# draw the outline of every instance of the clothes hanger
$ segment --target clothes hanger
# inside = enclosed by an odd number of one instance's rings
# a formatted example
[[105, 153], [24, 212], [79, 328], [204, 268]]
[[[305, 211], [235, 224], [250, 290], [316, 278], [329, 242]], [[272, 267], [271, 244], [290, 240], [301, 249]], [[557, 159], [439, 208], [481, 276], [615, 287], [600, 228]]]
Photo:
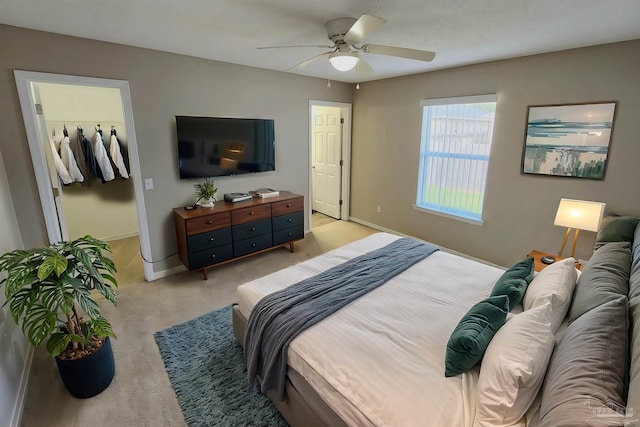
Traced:
[[67, 124], [63, 125], [63, 133], [64, 137], [68, 137], [69, 136], [68, 133], [66, 126], [66, 125]]
[[115, 126], [111, 126], [111, 135], [116, 136], [117, 136], [117, 135], [116, 131]]
[[102, 130], [100, 127], [100, 124], [97, 124], [96, 126], [96, 130], [100, 135], [101, 136], [103, 135]]

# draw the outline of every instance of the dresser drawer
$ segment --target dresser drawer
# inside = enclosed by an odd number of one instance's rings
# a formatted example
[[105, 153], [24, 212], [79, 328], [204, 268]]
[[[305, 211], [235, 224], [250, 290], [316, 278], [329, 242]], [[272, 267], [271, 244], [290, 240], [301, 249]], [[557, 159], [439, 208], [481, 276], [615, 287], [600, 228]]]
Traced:
[[241, 256], [267, 248], [272, 246], [272, 234], [264, 234], [266, 235], [257, 236], [253, 238], [248, 239], [239, 241], [234, 243], [234, 256]]
[[189, 259], [190, 269], [193, 270], [216, 264], [231, 259], [233, 256], [233, 248], [232, 244], [229, 244], [220, 246], [189, 254]]
[[280, 230], [282, 230], [286, 228], [290, 228], [295, 226], [304, 225], [304, 212], [300, 211], [272, 218], [272, 224], [274, 232]]
[[188, 245], [188, 251], [191, 253], [206, 249], [231, 243], [231, 228], [227, 227], [219, 230], [194, 235], [187, 237]]
[[292, 241], [299, 240], [304, 238], [304, 228], [302, 224], [298, 226], [278, 231], [274, 231], [273, 236], [273, 246], [278, 245]]
[[230, 227], [231, 225], [231, 218], [229, 212], [220, 212], [222, 213], [211, 214], [185, 220], [186, 226], [186, 233], [188, 236], [205, 232], [212, 231], [223, 228]]
[[233, 226], [232, 228], [233, 238], [234, 241], [237, 241], [251, 238], [265, 234], [270, 234], [272, 231], [271, 221], [268, 219], [263, 219], [265, 220], [256, 221], [245, 224]]
[[288, 214], [293, 212], [300, 211], [304, 211], [304, 197], [295, 198], [283, 201], [271, 203], [272, 216], [279, 216]]
[[270, 204], [266, 204], [264, 205], [258, 205], [234, 210], [231, 212], [232, 224], [235, 225], [243, 224], [254, 221], [264, 219], [270, 218], [271, 214]]

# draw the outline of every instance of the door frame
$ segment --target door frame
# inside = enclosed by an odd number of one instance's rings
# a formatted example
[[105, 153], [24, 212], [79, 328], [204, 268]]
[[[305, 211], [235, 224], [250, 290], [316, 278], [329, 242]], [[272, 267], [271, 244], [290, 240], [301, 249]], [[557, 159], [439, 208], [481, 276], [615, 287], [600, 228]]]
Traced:
[[309, 193], [310, 197], [309, 210], [309, 218], [311, 219], [313, 208], [313, 201], [312, 184], [313, 176], [312, 161], [313, 139], [313, 107], [317, 106], [334, 107], [341, 108], [344, 115], [344, 126], [342, 126], [342, 157], [343, 165], [341, 168], [341, 199], [343, 202], [340, 209], [340, 219], [345, 221], [349, 220], [349, 214], [350, 210], [349, 206], [350, 194], [351, 143], [352, 125], [352, 104], [348, 103], [317, 100], [309, 100], [309, 156], [308, 160], [309, 170]]
[[[62, 240], [69, 240], [68, 229], [64, 213], [64, 209], [62, 205], [62, 200], [63, 192], [62, 187], [63, 185], [55, 169], [53, 157], [50, 150], [47, 150], [47, 145], [48, 139], [44, 140], [41, 140], [41, 144], [45, 144], [45, 160], [50, 167], [49, 173], [52, 189], [52, 191], [58, 190], [58, 195], [54, 195], [54, 206], [56, 210], [56, 214], [58, 219], [57, 224], [60, 231]], [[35, 117], [36, 121], [36, 125], [40, 127], [40, 134], [42, 138], [49, 138], [46, 125], [46, 120], [44, 114], [40, 114]], [[42, 104], [40, 95], [39, 86], [36, 85], [31, 87], [33, 97], [32, 101], [36, 104]], [[54, 175], [56, 179], [54, 183]]]
[[145, 279], [149, 281], [153, 279], [153, 271], [152, 264], [144, 261], [151, 258], [148, 224], [144, 199], [142, 178], [139, 159], [130, 91], [128, 81], [47, 73], [14, 70], [14, 74], [20, 103], [37, 185], [49, 241], [55, 243], [61, 241], [62, 237], [52, 189], [52, 185], [44, 152], [44, 142], [40, 138], [36, 108], [32, 98], [31, 83], [49, 83], [116, 88], [120, 90], [128, 147], [130, 167], [130, 177], [133, 181], [136, 206]]

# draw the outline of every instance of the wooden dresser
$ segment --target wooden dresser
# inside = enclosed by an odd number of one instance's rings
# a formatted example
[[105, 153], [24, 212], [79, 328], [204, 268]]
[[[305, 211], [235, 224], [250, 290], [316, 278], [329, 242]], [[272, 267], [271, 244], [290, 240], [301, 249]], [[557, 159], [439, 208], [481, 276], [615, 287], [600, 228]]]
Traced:
[[304, 239], [304, 197], [290, 192], [280, 192], [279, 196], [267, 198], [255, 198], [249, 201], [234, 203], [218, 202], [212, 207], [187, 210], [182, 207], [173, 209], [179, 256], [189, 271], [202, 270], [205, 281], [208, 276], [208, 268], [286, 245], [294, 252], [294, 241]]

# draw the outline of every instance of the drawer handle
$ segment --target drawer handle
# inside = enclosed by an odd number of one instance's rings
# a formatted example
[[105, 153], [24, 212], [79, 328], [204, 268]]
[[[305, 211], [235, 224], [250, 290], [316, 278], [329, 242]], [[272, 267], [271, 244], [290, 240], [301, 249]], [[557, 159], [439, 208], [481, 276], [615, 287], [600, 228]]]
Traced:
[[252, 226], [251, 231], [255, 231], [256, 229], [257, 228], [253, 227]]
[[254, 213], [255, 212], [251, 211], [250, 210], [249, 215], [254, 215]]
[[207, 224], [212, 224], [213, 222], [214, 221], [211, 220], [207, 221]]
[[256, 247], [256, 243], [254, 243], [256, 242], [252, 243], [252, 247]]
[[292, 234], [290, 231], [288, 234], [289, 237], [293, 235]]
[[288, 221], [286, 222], [292, 222], [292, 219], [290, 218], [286, 220]]
[[289, 208], [291, 207], [291, 204], [287, 204], [286, 207]]
[[212, 237], [211, 236], [210, 241], [214, 241], [214, 237]]
[[214, 254], [210, 257], [214, 259], [216, 258], [216, 255]]

